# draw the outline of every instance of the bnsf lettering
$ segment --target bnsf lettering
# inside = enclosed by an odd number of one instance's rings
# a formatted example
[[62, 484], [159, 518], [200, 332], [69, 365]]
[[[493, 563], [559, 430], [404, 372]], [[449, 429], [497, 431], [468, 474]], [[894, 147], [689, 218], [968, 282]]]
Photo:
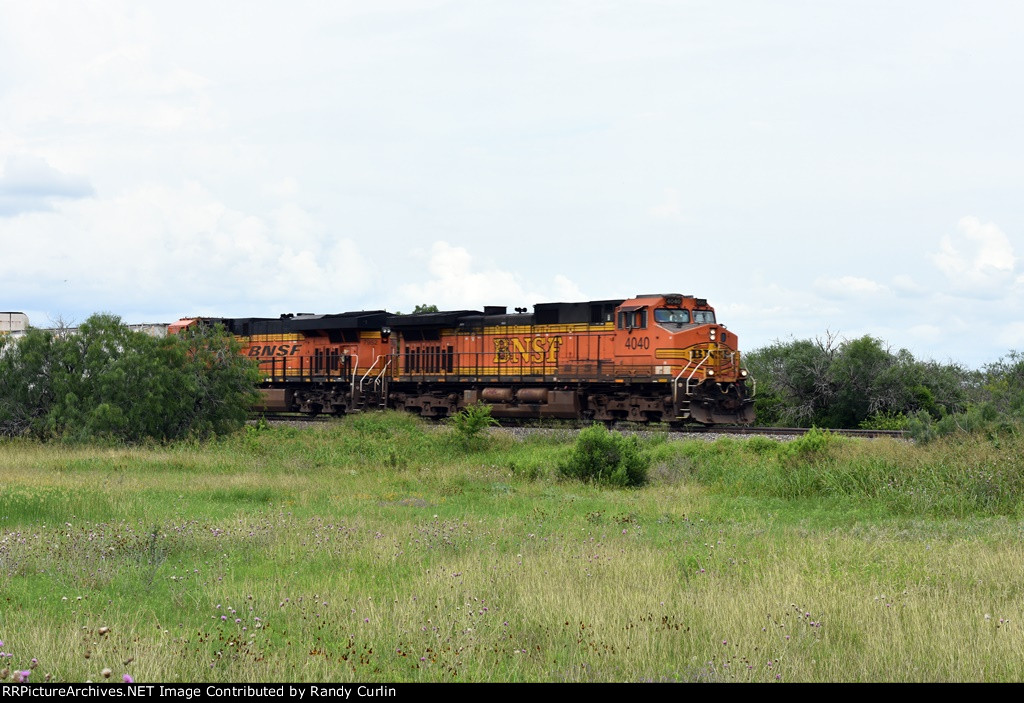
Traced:
[[248, 357], [266, 357], [277, 356], [281, 357], [294, 355], [300, 350], [301, 344], [284, 344], [280, 345], [253, 346], [249, 348]]
[[533, 363], [557, 363], [559, 349], [562, 343], [562, 337], [553, 337], [497, 338], [493, 340], [495, 354], [493, 363], [497, 364], [506, 363], [512, 364]]

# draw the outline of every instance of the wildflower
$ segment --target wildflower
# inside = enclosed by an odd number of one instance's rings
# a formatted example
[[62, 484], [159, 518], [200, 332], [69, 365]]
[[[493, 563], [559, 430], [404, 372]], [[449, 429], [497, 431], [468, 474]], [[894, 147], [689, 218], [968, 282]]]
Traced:
[[122, 678], [124, 683], [130, 684], [134, 684], [134, 680], [128, 673], [124, 674]]
[[112, 674], [112, 670], [109, 668], [105, 668], [101, 671], [101, 675], [105, 678], [109, 678]]

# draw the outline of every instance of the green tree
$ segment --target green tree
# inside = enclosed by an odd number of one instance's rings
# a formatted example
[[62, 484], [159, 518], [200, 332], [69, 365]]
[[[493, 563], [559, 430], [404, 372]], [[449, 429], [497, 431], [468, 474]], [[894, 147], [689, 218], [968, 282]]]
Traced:
[[936, 418], [965, 409], [973, 377], [959, 366], [917, 361], [908, 350], [892, 352], [882, 340], [867, 335], [856, 339], [839, 341], [835, 335], [827, 334], [824, 338], [779, 342], [747, 354], [744, 360], [758, 384], [755, 409], [760, 422], [767, 424], [852, 428], [868, 423], [898, 424], [921, 410]]
[[833, 390], [828, 380], [830, 368], [837, 352], [836, 337], [829, 333], [825, 337], [812, 340], [795, 340], [788, 342], [776, 342], [768, 347], [745, 354], [745, 363], [758, 384], [755, 400], [755, 410], [760, 422], [785, 425], [808, 426], [817, 423], [832, 400]]
[[37, 329], [30, 329], [25, 336], [18, 339], [7, 337], [0, 338], [0, 435], [13, 436], [28, 434], [41, 434], [44, 430], [53, 395], [51, 376], [54, 362], [53, 337]]
[[189, 436], [206, 436], [230, 432], [244, 424], [247, 410], [256, 397], [257, 371], [252, 361], [240, 355], [237, 343], [220, 328], [200, 328], [179, 336], [156, 338], [128, 329], [116, 316], [101, 314], [88, 318], [74, 334], [50, 333], [33, 330], [15, 343], [5, 341], [0, 351], [0, 432], [7, 435], [30, 434], [40, 438], [62, 438], [74, 440], [101, 438], [132, 442], [147, 438], [169, 440]]
[[1024, 420], [1024, 354], [1011, 350], [1007, 356], [983, 367], [983, 382], [978, 397], [978, 401], [991, 403], [998, 413]]

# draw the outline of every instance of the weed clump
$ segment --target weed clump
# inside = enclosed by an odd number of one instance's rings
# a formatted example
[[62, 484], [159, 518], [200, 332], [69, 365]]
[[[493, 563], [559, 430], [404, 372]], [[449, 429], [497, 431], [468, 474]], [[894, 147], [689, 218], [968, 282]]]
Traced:
[[600, 424], [581, 430], [567, 459], [559, 463], [559, 472], [563, 477], [605, 485], [623, 487], [641, 486], [647, 482], [651, 459], [642, 450], [636, 437], [626, 437], [618, 433], [610, 432]]
[[488, 427], [498, 425], [498, 421], [491, 416], [491, 406], [483, 403], [478, 403], [466, 407], [460, 412], [452, 416], [449, 421], [459, 439], [463, 445], [469, 445], [477, 441], [481, 433]]

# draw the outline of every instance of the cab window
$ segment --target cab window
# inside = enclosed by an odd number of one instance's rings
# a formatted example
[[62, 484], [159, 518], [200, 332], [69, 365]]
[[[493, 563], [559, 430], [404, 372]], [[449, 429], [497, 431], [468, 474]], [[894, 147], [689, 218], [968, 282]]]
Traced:
[[715, 316], [713, 311], [707, 310], [702, 311], [698, 310], [693, 312], [693, 322], [699, 324], [711, 324], [715, 323]]
[[689, 324], [689, 311], [684, 309], [663, 309], [654, 310], [654, 318], [657, 323], [666, 324]]
[[623, 311], [619, 313], [618, 324], [618, 329], [645, 329], [647, 326], [647, 309], [632, 311]]

